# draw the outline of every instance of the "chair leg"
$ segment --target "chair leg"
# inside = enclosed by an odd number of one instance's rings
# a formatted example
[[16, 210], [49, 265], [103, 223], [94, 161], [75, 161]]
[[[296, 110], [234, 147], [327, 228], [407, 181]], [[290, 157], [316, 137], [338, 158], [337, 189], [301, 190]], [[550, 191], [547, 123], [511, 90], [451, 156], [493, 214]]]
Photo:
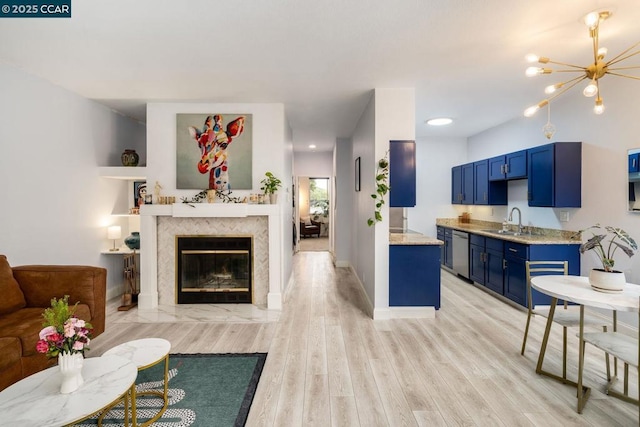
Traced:
[[567, 370], [567, 327], [563, 327], [563, 373], [562, 378], [566, 380], [567, 378], [567, 374], [566, 376]]
[[525, 350], [529, 327], [530, 325], [531, 314], [529, 311], [528, 315], [525, 329], [522, 346], [521, 351], [521, 355], [524, 355]]

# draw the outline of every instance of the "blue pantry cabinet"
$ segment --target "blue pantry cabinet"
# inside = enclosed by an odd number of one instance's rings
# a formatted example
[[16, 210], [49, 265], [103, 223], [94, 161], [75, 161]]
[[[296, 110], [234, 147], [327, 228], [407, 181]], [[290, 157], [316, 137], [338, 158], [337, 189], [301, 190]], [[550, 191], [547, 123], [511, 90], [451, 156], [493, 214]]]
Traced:
[[390, 141], [389, 162], [390, 167], [389, 172], [389, 183], [390, 187], [389, 198], [390, 207], [414, 207], [416, 204], [416, 180], [415, 141]]

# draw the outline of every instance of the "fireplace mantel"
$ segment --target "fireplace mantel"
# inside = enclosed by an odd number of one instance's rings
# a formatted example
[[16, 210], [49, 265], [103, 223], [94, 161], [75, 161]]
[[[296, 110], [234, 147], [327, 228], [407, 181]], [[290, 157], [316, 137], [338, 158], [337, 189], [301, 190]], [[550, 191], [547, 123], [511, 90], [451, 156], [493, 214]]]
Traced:
[[267, 299], [267, 309], [282, 309], [281, 290], [281, 254], [282, 248], [281, 237], [281, 218], [280, 205], [272, 205], [220, 203], [198, 203], [192, 204], [180, 203], [168, 205], [142, 205], [140, 211], [141, 225], [140, 234], [141, 238], [140, 265], [140, 293], [138, 299], [138, 306], [140, 310], [150, 310], [158, 307], [158, 217], [166, 216], [170, 217], [191, 218], [213, 217], [228, 218], [241, 218], [251, 216], [264, 216], [268, 218], [269, 247], [268, 265], [269, 269], [269, 281]]

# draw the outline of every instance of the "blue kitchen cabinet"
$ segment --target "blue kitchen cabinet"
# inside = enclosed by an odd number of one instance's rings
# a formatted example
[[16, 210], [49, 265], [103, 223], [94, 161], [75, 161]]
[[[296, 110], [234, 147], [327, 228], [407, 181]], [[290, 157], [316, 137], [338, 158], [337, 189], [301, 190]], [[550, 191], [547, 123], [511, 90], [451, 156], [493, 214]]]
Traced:
[[563, 143], [554, 143], [528, 149], [528, 206], [545, 207], [581, 207], [581, 175], [582, 157], [581, 142], [567, 142]]
[[473, 176], [474, 170], [473, 163], [468, 163], [468, 164], [457, 166], [452, 168], [452, 204], [464, 204], [469, 205], [473, 204], [474, 184]]
[[502, 240], [471, 234], [470, 237], [470, 279], [477, 283], [485, 286], [489, 289], [502, 295], [504, 286], [503, 271], [503, 244]]
[[440, 260], [441, 264], [447, 267], [452, 268], [452, 230], [441, 226], [437, 226], [437, 239], [443, 241], [444, 245], [440, 245]]
[[474, 191], [473, 202], [474, 205], [507, 205], [507, 181], [489, 181], [489, 159], [484, 160], [473, 163], [473, 169], [474, 173], [473, 178]]
[[440, 287], [441, 283], [440, 274], [440, 247], [436, 245], [389, 245], [389, 306], [395, 307], [402, 306], [422, 307], [427, 306], [432, 306], [436, 309], [440, 309], [441, 299]]
[[[556, 244], [552, 245], [528, 245], [505, 241], [504, 244], [504, 258], [505, 262], [504, 283], [504, 296], [523, 306], [527, 307], [526, 282], [526, 260], [533, 261], [568, 260], [569, 275], [580, 275], [580, 260], [579, 245]], [[548, 305], [552, 302], [549, 296], [532, 289], [533, 305]]]
[[527, 178], [527, 150], [522, 150], [520, 151], [511, 153], [504, 155], [494, 157], [489, 159], [489, 181], [496, 181]]
[[628, 157], [628, 172], [631, 173], [639, 172], [640, 170], [639, 162], [640, 160], [640, 153], [633, 153], [635, 154], [630, 154]]
[[416, 204], [416, 180], [415, 141], [390, 141], [389, 160], [389, 173], [390, 195], [389, 199], [390, 207], [414, 207]]

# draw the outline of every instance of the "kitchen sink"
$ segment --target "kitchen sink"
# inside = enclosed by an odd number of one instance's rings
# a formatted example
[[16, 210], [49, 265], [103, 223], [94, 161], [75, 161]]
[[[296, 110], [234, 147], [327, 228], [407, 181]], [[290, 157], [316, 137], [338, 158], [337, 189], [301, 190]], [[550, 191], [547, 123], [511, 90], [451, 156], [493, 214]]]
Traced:
[[482, 231], [494, 234], [506, 235], [513, 236], [519, 236], [524, 234], [516, 231], [504, 231], [500, 229], [490, 229], [488, 230], [482, 230]]

